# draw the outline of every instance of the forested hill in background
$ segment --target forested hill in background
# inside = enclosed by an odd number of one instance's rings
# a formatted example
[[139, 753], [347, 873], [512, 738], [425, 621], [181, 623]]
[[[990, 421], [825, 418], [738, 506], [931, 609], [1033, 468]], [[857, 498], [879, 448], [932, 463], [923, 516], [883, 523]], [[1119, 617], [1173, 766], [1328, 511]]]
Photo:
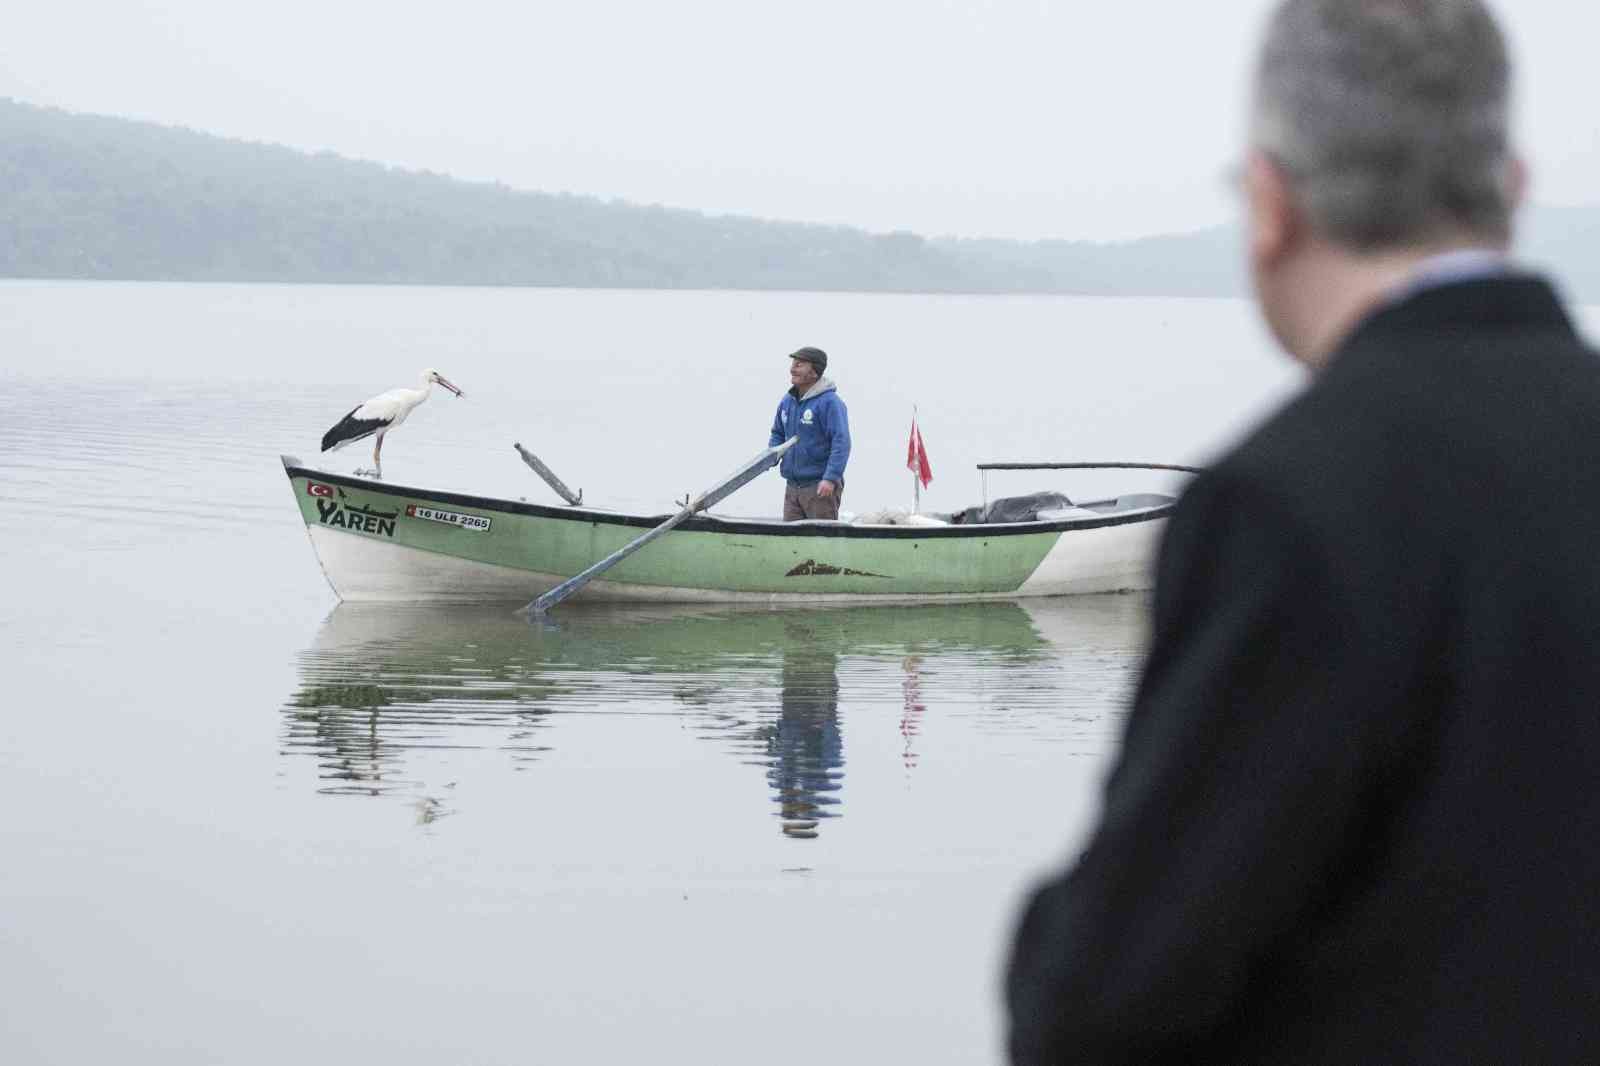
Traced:
[[[1237, 240], [1229, 228], [1112, 244], [952, 239], [725, 216], [562, 194], [539, 193], [242, 141], [139, 121], [70, 113], [0, 98], [0, 276], [35, 278], [953, 292], [1058, 292], [1129, 295], [1239, 295], [1244, 291]], [[1600, 208], [1535, 209], [1525, 221], [1524, 257], [1551, 266], [1578, 298], [1600, 302]]]

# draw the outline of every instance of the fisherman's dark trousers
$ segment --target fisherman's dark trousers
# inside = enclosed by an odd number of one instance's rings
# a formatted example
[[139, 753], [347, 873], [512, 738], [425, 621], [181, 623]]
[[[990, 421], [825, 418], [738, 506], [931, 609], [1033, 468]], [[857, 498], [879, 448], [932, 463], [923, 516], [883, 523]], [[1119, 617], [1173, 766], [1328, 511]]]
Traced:
[[844, 486], [842, 481], [836, 485], [833, 494], [827, 497], [817, 496], [817, 481], [805, 482], [789, 482], [785, 493], [783, 521], [798, 521], [806, 519], [827, 519], [834, 520], [838, 518]]

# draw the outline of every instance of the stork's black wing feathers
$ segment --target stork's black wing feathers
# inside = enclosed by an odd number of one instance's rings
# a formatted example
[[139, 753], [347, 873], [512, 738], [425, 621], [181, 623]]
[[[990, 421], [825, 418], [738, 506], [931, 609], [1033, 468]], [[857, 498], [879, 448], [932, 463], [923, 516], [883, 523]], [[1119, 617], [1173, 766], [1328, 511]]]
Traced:
[[321, 451], [326, 452], [341, 445], [363, 439], [388, 426], [393, 419], [359, 419], [354, 417], [361, 405], [357, 406], [324, 434], [321, 444]]

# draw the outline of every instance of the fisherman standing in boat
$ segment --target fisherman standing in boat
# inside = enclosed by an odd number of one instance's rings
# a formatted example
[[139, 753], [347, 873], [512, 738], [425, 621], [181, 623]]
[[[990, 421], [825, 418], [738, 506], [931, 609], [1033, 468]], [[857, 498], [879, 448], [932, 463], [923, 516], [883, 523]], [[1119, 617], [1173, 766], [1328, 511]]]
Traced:
[[798, 443], [783, 456], [779, 473], [787, 480], [783, 520], [838, 519], [844, 484], [843, 476], [851, 448], [847, 409], [832, 380], [823, 376], [829, 357], [816, 347], [802, 347], [790, 356], [790, 388], [780, 402], [770, 431], [769, 448], [798, 435]]

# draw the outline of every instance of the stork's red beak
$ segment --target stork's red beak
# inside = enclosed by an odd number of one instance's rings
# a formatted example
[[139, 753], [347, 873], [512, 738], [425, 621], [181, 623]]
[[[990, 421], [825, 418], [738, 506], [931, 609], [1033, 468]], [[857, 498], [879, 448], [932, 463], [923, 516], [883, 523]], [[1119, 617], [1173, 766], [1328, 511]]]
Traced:
[[465, 394], [460, 389], [441, 376], [436, 379], [440, 385], [454, 393], [457, 397], [461, 397]]

